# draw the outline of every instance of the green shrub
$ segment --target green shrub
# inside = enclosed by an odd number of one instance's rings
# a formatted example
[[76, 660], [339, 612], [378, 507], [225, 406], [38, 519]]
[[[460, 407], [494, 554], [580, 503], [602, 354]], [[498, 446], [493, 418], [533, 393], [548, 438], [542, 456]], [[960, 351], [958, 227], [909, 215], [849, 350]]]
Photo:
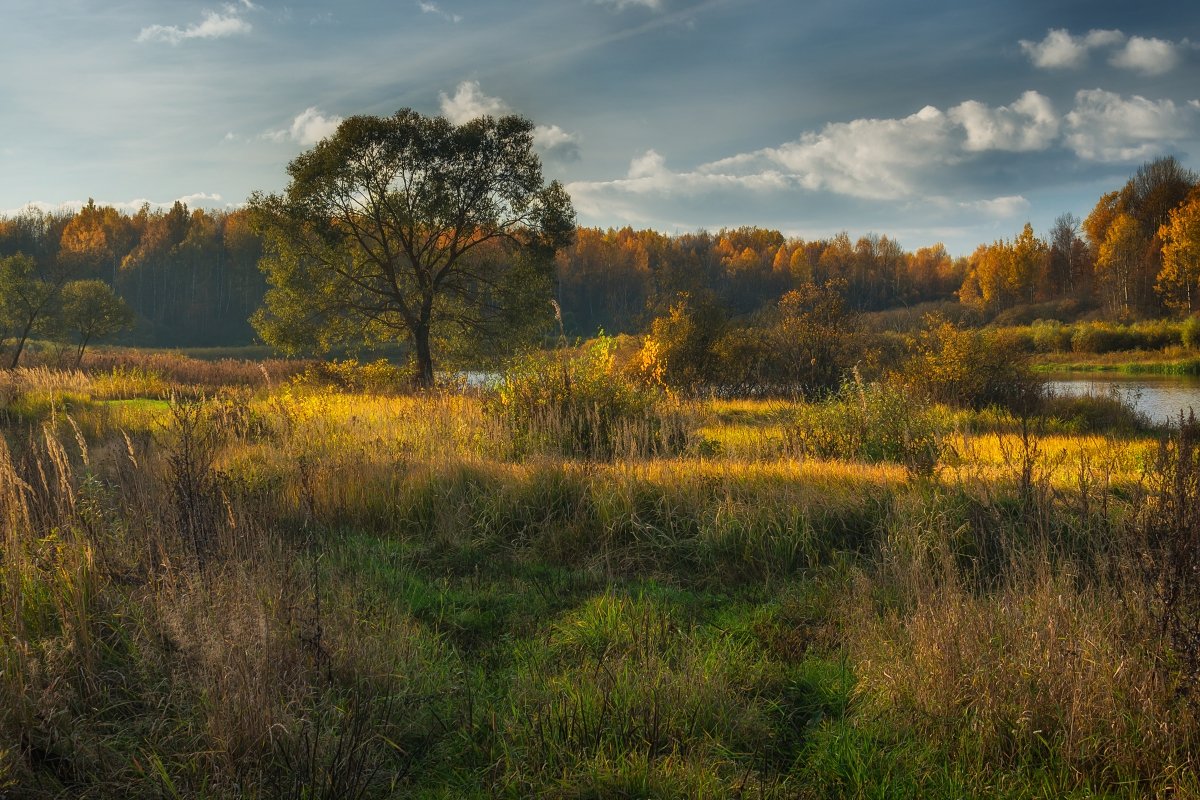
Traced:
[[1181, 326], [1168, 320], [1154, 320], [1128, 325], [1118, 325], [1110, 323], [1097, 322], [1078, 325], [1072, 335], [1071, 344], [1073, 352], [1095, 354], [1131, 350], [1158, 350], [1181, 344]]
[[1050, 321], [1037, 321], [1030, 327], [1034, 350], [1040, 353], [1063, 352], [1071, 350], [1072, 343], [1071, 328], [1058, 322]]
[[1181, 329], [1181, 342], [1185, 348], [1195, 350], [1200, 348], [1200, 315], [1191, 315], [1183, 323]]
[[515, 359], [487, 401], [488, 412], [498, 419], [506, 433], [512, 454], [518, 457], [539, 452], [598, 459], [665, 455], [680, 452], [690, 444], [692, 428], [689, 413], [662, 389], [630, 379], [615, 366], [613, 339], [602, 337], [576, 351], [536, 351]]
[[901, 464], [915, 475], [931, 475], [944, 452], [949, 431], [936, 410], [927, 403], [914, 399], [902, 386], [886, 383], [863, 383], [857, 379], [844, 384], [838, 395], [826, 402], [803, 407], [786, 435], [791, 449], [799, 455], [828, 459], [835, 458], [873, 462], [891, 462]]
[[1064, 424], [1068, 431], [1080, 433], [1097, 433], [1101, 432], [1130, 434], [1147, 428], [1150, 422], [1139, 413], [1115, 391], [1107, 394], [1074, 396], [1064, 395], [1055, 395], [1047, 397], [1043, 406], [1043, 413], [1047, 418], [1058, 420]]

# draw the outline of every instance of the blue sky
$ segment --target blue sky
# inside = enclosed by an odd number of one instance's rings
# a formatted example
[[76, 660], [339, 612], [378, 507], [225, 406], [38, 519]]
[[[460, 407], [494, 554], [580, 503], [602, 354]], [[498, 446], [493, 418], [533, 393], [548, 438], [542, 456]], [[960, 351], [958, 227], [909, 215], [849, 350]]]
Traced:
[[288, 161], [353, 114], [389, 114], [404, 106], [461, 120], [479, 113], [519, 112], [533, 119], [546, 173], [569, 186], [582, 225], [646, 227], [671, 233], [752, 224], [807, 238], [873, 232], [893, 236], [910, 249], [942, 241], [956, 254], [1018, 232], [1027, 219], [1042, 234], [1063, 211], [1085, 217], [1102, 192], [1118, 187], [1145, 160], [1168, 153], [1200, 171], [1200, 2], [1175, 0], [1136, 10], [1130, 2], [815, 0], [83, 0], [5, 0], [0, 46], [0, 210], [10, 215], [30, 203], [53, 209], [89, 199], [128, 208], [183, 199], [193, 206], [233, 207], [255, 190], [282, 190]]

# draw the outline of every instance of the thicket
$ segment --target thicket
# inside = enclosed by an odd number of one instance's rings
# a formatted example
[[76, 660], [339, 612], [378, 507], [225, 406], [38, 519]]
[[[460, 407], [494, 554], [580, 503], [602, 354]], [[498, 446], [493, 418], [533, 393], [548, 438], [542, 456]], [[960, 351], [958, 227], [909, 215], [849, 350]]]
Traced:
[[674, 455], [685, 451], [696, 443], [692, 411], [658, 385], [635, 379], [621, 370], [614, 356], [614, 340], [602, 336], [576, 350], [531, 351], [512, 361], [489, 396], [488, 409], [502, 425], [509, 452], [518, 457], [545, 453], [602, 460]]

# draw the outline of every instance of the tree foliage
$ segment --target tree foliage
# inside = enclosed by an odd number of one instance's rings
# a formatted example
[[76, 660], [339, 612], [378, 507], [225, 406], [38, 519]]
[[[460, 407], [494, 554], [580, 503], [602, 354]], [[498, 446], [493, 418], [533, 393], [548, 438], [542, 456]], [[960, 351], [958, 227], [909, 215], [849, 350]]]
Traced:
[[255, 316], [254, 324], [266, 340], [289, 351], [400, 340], [411, 344], [419, 386], [433, 383], [435, 336], [443, 342], [457, 333], [481, 344], [549, 317], [554, 251], [570, 242], [575, 229], [570, 200], [557, 181], [544, 185], [539, 160], [532, 148], [532, 122], [516, 116], [480, 117], [457, 127], [441, 117], [428, 118], [406, 108], [387, 118], [359, 116], [345, 120], [335, 133], [289, 164], [290, 183], [283, 195], [253, 195], [250, 205], [268, 248], [262, 264], [270, 285], [265, 308]]
[[39, 275], [34, 259], [21, 253], [0, 260], [0, 343], [8, 344], [11, 340], [12, 351], [9, 366], [14, 369], [19, 363], [21, 355], [31, 335], [45, 330], [53, 319], [60, 286], [57, 282]]
[[92, 342], [118, 332], [129, 329], [134, 324], [134, 316], [127, 303], [115, 294], [111, 287], [103, 281], [94, 279], [73, 281], [65, 285], [62, 290], [59, 323], [65, 333], [74, 337], [77, 346], [75, 365], [77, 369], [81, 363], [86, 347]]
[[1162, 241], [1162, 266], [1156, 286], [1168, 306], [1189, 313], [1196, 311], [1200, 303], [1200, 192], [1194, 192], [1186, 202], [1171, 211], [1167, 222], [1159, 228], [1158, 236]]

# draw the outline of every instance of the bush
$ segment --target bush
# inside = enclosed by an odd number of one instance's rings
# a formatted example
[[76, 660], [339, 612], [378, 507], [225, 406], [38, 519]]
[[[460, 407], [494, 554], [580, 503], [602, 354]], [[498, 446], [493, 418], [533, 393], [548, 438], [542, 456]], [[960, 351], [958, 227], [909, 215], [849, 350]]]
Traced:
[[512, 454], [518, 457], [538, 452], [597, 459], [666, 455], [684, 451], [691, 441], [692, 425], [682, 406], [657, 387], [631, 380], [616, 369], [613, 340], [604, 336], [576, 351], [536, 351], [514, 360], [487, 402], [489, 413], [498, 418], [508, 437]]
[[1195, 350], [1200, 348], [1200, 315], [1191, 315], [1183, 323], [1181, 329], [1181, 342], [1185, 348]]
[[939, 319], [930, 319], [930, 327], [916, 342], [916, 352], [897, 379], [906, 383], [911, 394], [925, 392], [931, 400], [978, 410], [995, 405], [1020, 413], [1028, 413], [1037, 408], [1044, 395], [1044, 380], [1031, 371], [1027, 357], [1013, 339], [1002, 332], [992, 333], [962, 329]]
[[1046, 398], [1042, 411], [1047, 418], [1059, 420], [1072, 432], [1085, 433], [1115, 433], [1130, 434], [1149, 428], [1149, 420], [1139, 413], [1115, 391], [1107, 394], [1074, 396], [1064, 395], [1053, 395]]
[[786, 435], [791, 449], [800, 455], [826, 459], [830, 458], [903, 464], [913, 475], [931, 475], [946, 448], [947, 428], [936, 411], [926, 403], [915, 402], [901, 386], [887, 383], [862, 383], [857, 378], [844, 384], [838, 395], [828, 401], [803, 408]]
[[409, 372], [383, 359], [363, 364], [354, 359], [337, 361], [318, 362], [309, 366], [296, 380], [300, 384], [324, 386], [351, 392], [374, 394], [394, 394], [401, 391], [411, 383]]
[[1079, 353], [1100, 354], [1104, 353], [1139, 349], [1144, 350], [1158, 350], [1180, 344], [1181, 340], [1181, 329], [1179, 325], [1166, 320], [1157, 320], [1128, 325], [1119, 325], [1101, 322], [1082, 324], [1076, 327], [1072, 335], [1072, 351]]
[[1051, 321], [1037, 321], [1031, 327], [1031, 334], [1033, 342], [1033, 349], [1040, 353], [1063, 352], [1071, 350], [1072, 344], [1071, 328], [1060, 323]]

